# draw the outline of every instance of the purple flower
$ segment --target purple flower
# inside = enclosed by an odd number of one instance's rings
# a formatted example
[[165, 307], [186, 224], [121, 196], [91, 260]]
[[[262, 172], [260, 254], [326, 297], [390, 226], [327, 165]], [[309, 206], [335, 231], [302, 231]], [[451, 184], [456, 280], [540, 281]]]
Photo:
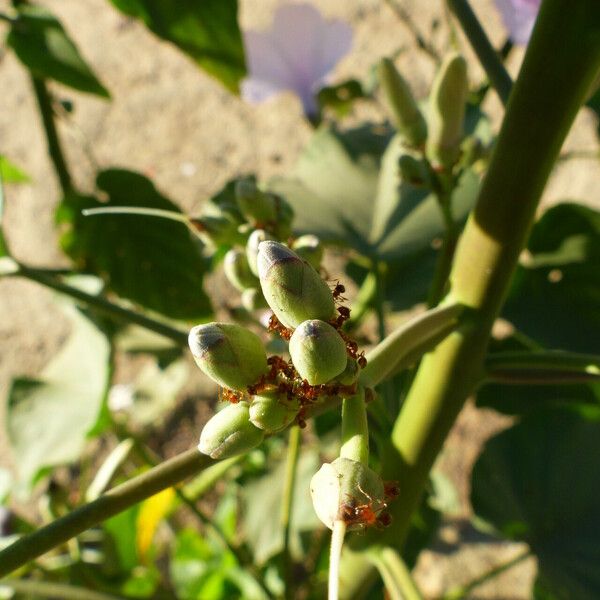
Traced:
[[328, 76], [340, 59], [350, 50], [352, 42], [352, 29], [347, 23], [337, 20], [326, 21], [319, 12], [310, 4], [287, 4], [279, 7], [276, 11], [271, 29], [263, 31], [244, 31], [244, 39], [249, 76], [241, 83], [242, 97], [250, 103], [259, 103], [282, 91], [289, 90], [295, 92], [300, 98], [306, 115], [312, 116], [317, 113], [316, 93], [328, 80]]
[[516, 44], [527, 44], [533, 28], [541, 2], [541, 0], [496, 0], [497, 7], [500, 12], [511, 39]]

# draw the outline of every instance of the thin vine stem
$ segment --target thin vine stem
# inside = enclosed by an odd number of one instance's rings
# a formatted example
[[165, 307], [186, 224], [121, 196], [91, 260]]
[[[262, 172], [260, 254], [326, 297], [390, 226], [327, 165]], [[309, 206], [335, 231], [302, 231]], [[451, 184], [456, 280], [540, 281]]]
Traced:
[[396, 550], [389, 546], [378, 548], [368, 553], [371, 559], [379, 571], [391, 600], [423, 600], [423, 597], [419, 590], [417, 585], [412, 576], [410, 570]]
[[449, 6], [457, 18], [462, 28], [486, 73], [491, 84], [496, 91], [503, 105], [507, 105], [513, 84], [511, 77], [502, 62], [499, 55], [492, 45], [467, 0], [447, 0]]
[[60, 600], [125, 600], [123, 596], [117, 596], [77, 586], [29, 579], [5, 579], [0, 582], [0, 588], [5, 586], [13, 590], [18, 594], [43, 598], [47, 600], [53, 599]]
[[293, 508], [294, 492], [301, 441], [301, 428], [297, 425], [293, 425], [290, 429], [288, 443], [284, 483], [283, 490], [281, 512], [281, 523], [283, 530], [283, 549], [285, 576], [286, 583], [285, 588], [286, 597], [290, 599], [294, 597], [293, 561], [290, 548], [291, 532], [291, 520]]
[[141, 326], [172, 340], [182, 347], [187, 345], [187, 332], [180, 330], [135, 311], [125, 308], [102, 297], [90, 294], [62, 282], [56, 277], [42, 270], [34, 269], [19, 263], [18, 270], [9, 275], [14, 276], [20, 276], [45, 286], [70, 297], [83, 302], [107, 316], [116, 318], [123, 321]]

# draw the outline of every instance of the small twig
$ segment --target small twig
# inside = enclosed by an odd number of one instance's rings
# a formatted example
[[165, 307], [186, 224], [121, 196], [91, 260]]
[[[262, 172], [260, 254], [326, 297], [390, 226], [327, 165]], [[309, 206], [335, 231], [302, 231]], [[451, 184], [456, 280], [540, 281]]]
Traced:
[[124, 596], [116, 596], [92, 590], [77, 586], [26, 579], [7, 579], [0, 581], [0, 588], [5, 586], [13, 590], [18, 594], [43, 598], [48, 600], [52, 599], [63, 600], [124, 600]]
[[405, 25], [412, 35], [418, 47], [424, 52], [438, 65], [441, 61], [441, 57], [435, 48], [424, 38], [409, 12], [402, 4], [400, 0], [385, 0], [387, 4], [390, 8]]
[[398, 553], [394, 548], [388, 546], [380, 549], [373, 550], [369, 554], [383, 579], [386, 589], [390, 596], [391, 600], [424, 600], [415, 582], [409, 569]]

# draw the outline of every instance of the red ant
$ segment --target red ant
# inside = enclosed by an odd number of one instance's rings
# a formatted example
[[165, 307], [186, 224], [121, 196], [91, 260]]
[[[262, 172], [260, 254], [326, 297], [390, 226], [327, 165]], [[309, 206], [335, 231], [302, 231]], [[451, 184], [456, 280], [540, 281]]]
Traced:
[[[391, 522], [391, 516], [383, 510], [387, 508], [387, 503], [383, 501], [376, 501], [358, 485], [360, 492], [368, 499], [367, 503], [358, 505], [347, 503], [343, 504], [340, 508], [341, 518], [346, 525], [356, 525], [364, 528], [370, 526], [387, 527]], [[379, 504], [378, 507], [373, 505]]]
[[218, 393], [218, 397], [219, 401], [227, 401], [233, 404], [238, 404], [243, 397], [243, 392], [238, 392], [227, 388], [219, 387]]
[[345, 301], [347, 299], [342, 296], [342, 295], [346, 290], [344, 285], [337, 281], [335, 286], [333, 290], [333, 297], [334, 301], [339, 302]]
[[269, 320], [267, 328], [268, 332], [277, 332], [284, 340], [289, 341], [292, 335], [293, 331], [285, 327], [278, 319], [275, 314], [272, 314]]
[[399, 496], [400, 490], [398, 482], [394, 481], [384, 481], [384, 495], [386, 500], [392, 500]]

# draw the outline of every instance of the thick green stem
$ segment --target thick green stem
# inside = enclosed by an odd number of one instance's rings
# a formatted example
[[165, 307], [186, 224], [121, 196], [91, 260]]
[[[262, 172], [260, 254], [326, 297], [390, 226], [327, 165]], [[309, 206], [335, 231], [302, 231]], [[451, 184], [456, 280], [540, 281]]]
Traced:
[[76, 586], [28, 579], [8, 579], [0, 581], [0, 588], [4, 586], [13, 590], [18, 594], [28, 597], [33, 597], [42, 598], [45, 600], [55, 599], [60, 600], [124, 600], [123, 596], [116, 596]]
[[491, 44], [467, 0], [447, 0], [448, 4], [460, 23], [462, 28], [485, 71], [492, 85], [496, 90], [501, 101], [506, 107], [513, 83], [498, 54]]
[[52, 101], [44, 80], [36, 77], [32, 75], [31, 79], [34, 91], [47, 139], [48, 151], [61, 187], [63, 195], [66, 195], [73, 191], [73, 184], [63, 152], [54, 120], [54, 114], [52, 106]]
[[342, 407], [342, 442], [340, 452], [341, 457], [350, 459], [361, 463], [368, 466], [369, 454], [369, 443], [367, 415], [364, 392], [364, 388], [360, 388], [357, 394], [349, 398], [344, 399]]
[[94, 501], [84, 505], [64, 516], [32, 533], [21, 538], [0, 552], [0, 577], [7, 575], [23, 565], [90, 528], [135, 504], [167, 488], [175, 485], [211, 465], [214, 461], [194, 448], [173, 458], [150, 470], [110, 490]]
[[10, 276], [20, 276], [38, 283], [70, 297], [83, 302], [107, 316], [119, 319], [119, 320], [138, 325], [171, 339], [180, 346], [187, 346], [187, 332], [180, 330], [150, 318], [142, 314], [123, 307], [109, 301], [102, 297], [89, 294], [79, 289], [62, 282], [56, 277], [48, 274], [42, 270], [38, 270], [19, 264], [17, 270]]
[[488, 571], [477, 577], [468, 583], [454, 589], [444, 595], [443, 600], [460, 600], [469, 594], [472, 590], [519, 564], [523, 561], [531, 556], [531, 552], [529, 549], [524, 551], [508, 561], [500, 565], [495, 566]]
[[481, 377], [484, 357], [491, 328], [503, 302], [520, 253], [526, 241], [541, 194], [564, 139], [600, 68], [600, 4], [595, 0], [582, 0], [575, 5], [567, 0], [545, 0], [517, 82], [511, 96], [496, 148], [476, 206], [458, 246], [450, 279], [451, 290], [447, 300], [464, 304], [472, 309], [462, 317], [462, 326], [450, 335], [430, 354], [425, 357], [393, 430], [392, 439], [396, 453], [387, 465], [387, 470], [402, 483], [402, 498], [393, 506], [395, 543], [402, 543], [408, 531], [411, 516], [418, 505], [432, 465], [465, 400]]
[[283, 552], [284, 556], [286, 587], [285, 585], [286, 597], [290, 598], [294, 597], [295, 584], [293, 576], [293, 563], [290, 550], [291, 528], [291, 517], [293, 508], [294, 490], [295, 485], [298, 461], [300, 452], [301, 430], [297, 424], [291, 427], [288, 440], [288, 445], [285, 476], [282, 499], [281, 522], [283, 530]]
[[389, 547], [377, 548], [369, 553], [371, 559], [378, 570], [384, 582], [387, 591], [391, 600], [423, 600], [422, 596], [412, 576], [410, 571], [401, 557], [395, 549], [388, 546]]

